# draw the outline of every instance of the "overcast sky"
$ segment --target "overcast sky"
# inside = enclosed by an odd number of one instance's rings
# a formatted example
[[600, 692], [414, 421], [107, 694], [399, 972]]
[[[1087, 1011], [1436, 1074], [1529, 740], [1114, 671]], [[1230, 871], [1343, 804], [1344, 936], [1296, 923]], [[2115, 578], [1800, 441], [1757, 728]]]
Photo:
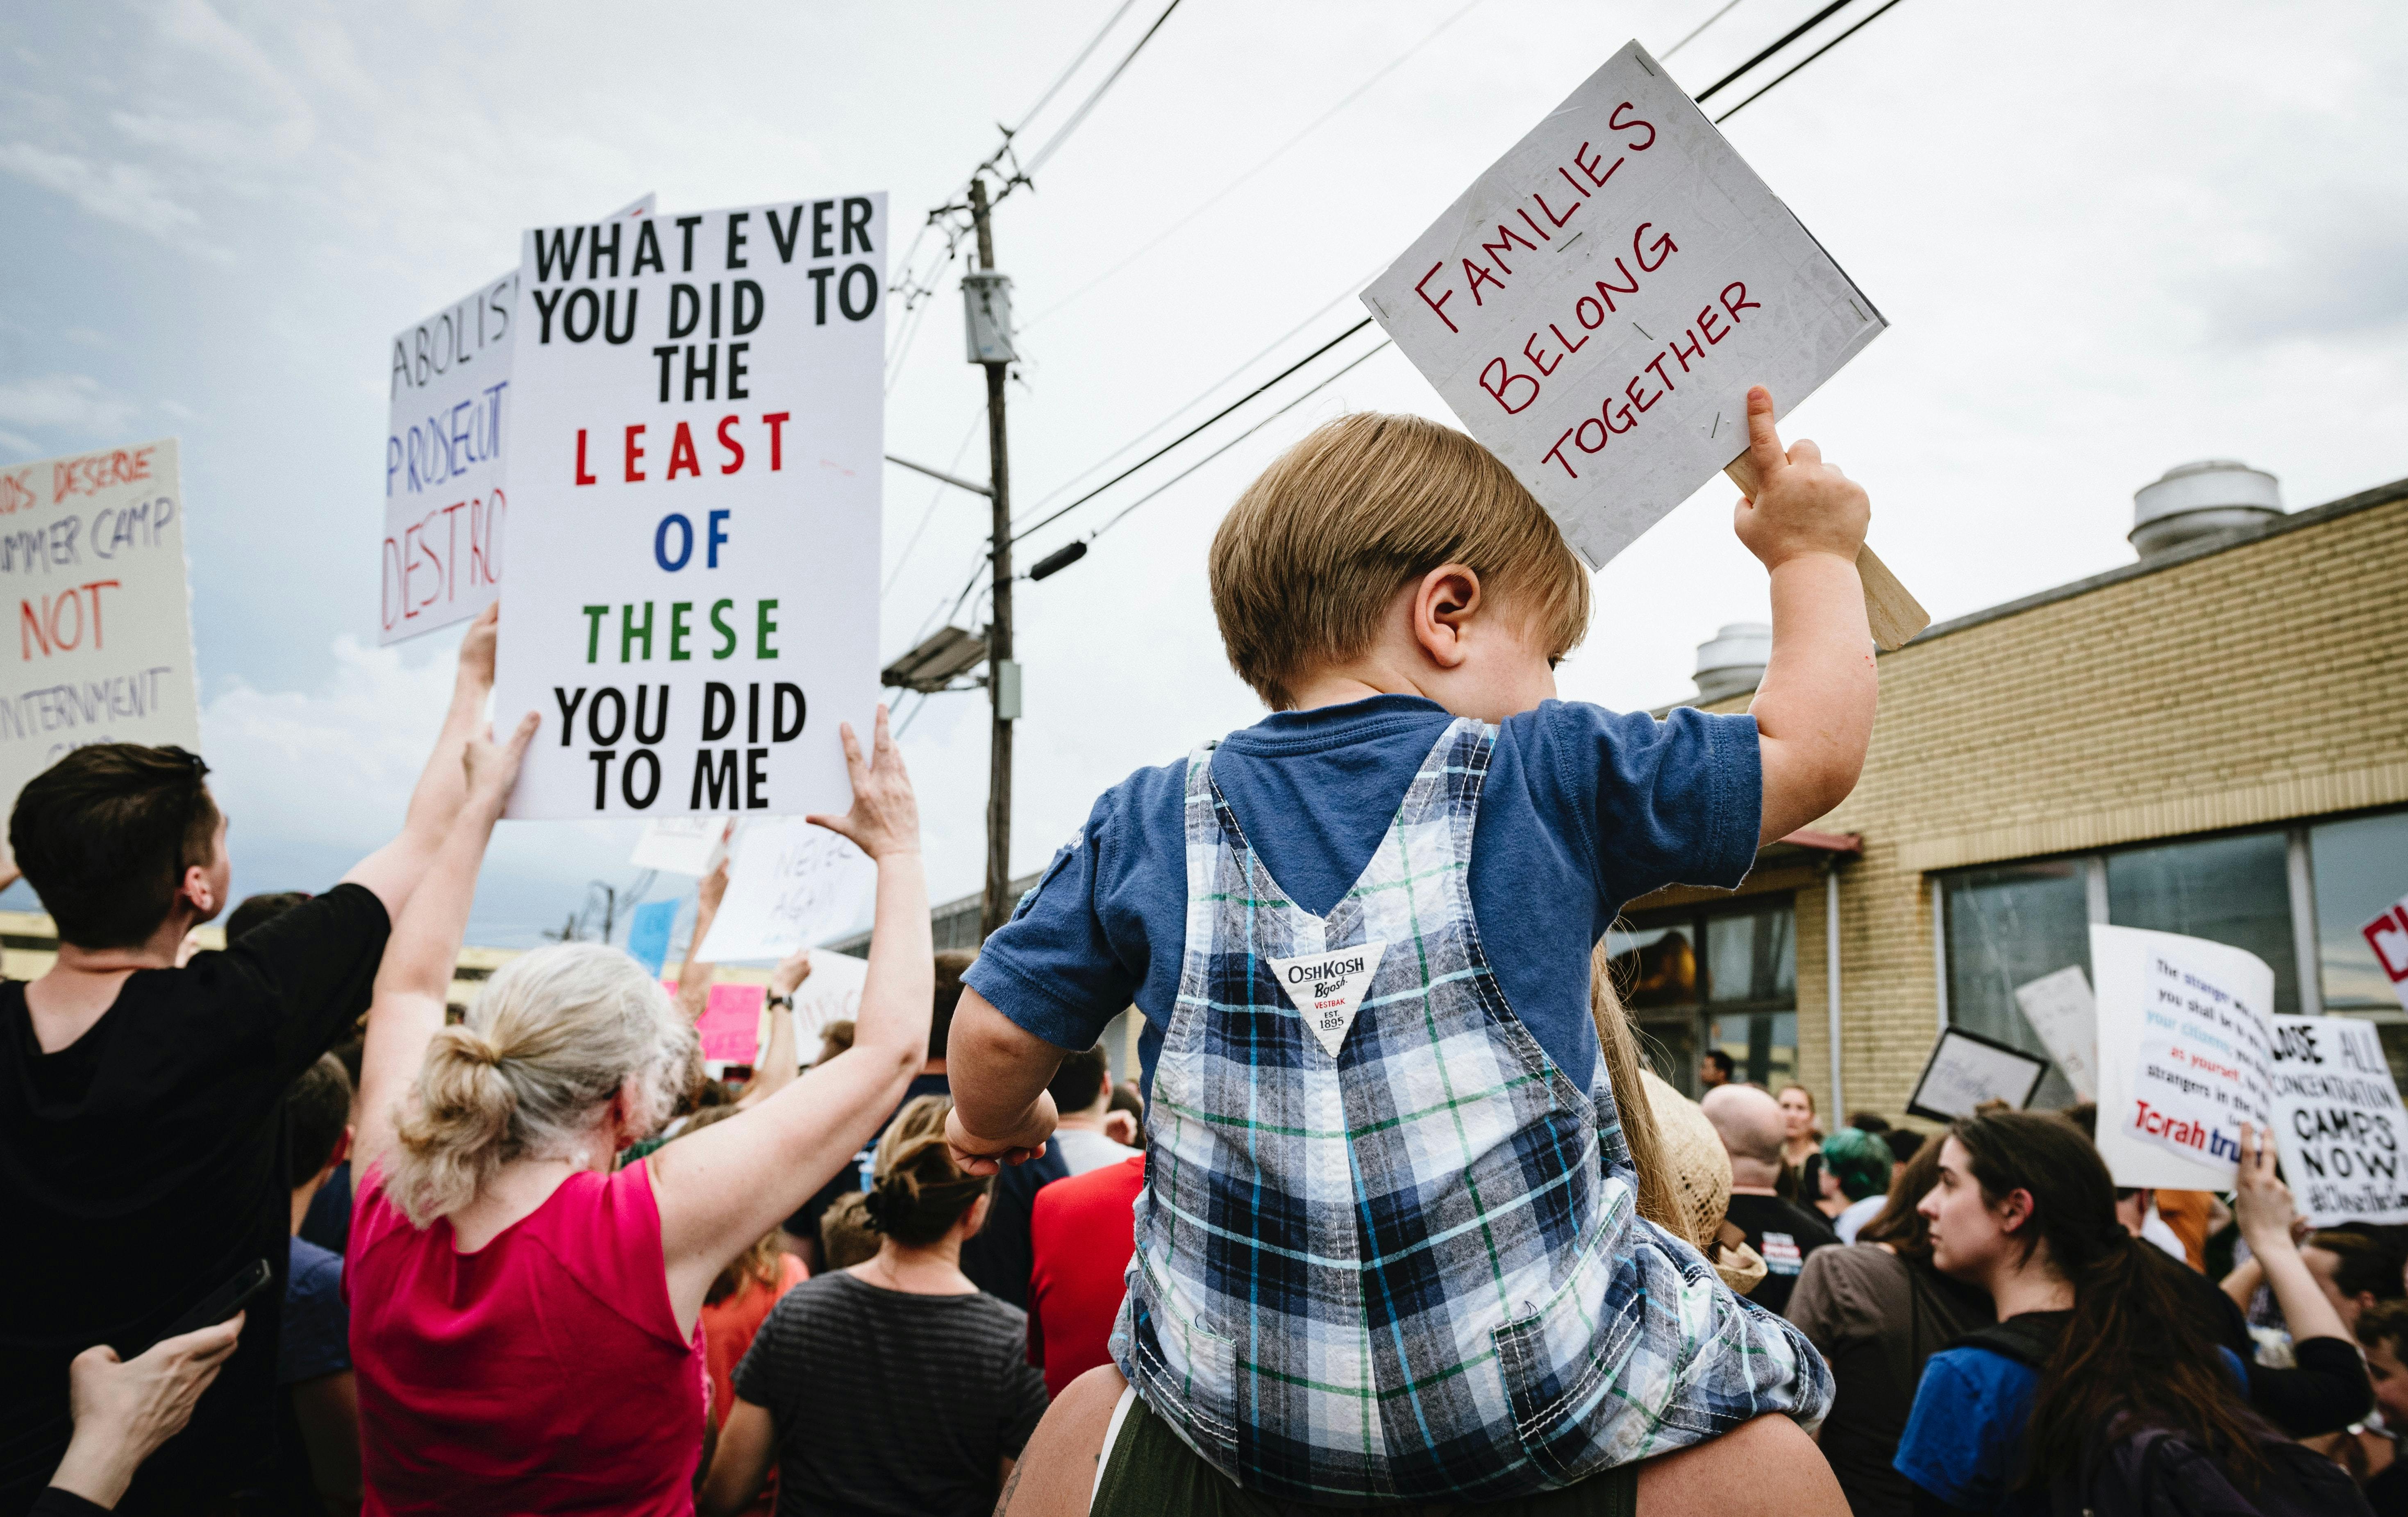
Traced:
[[[663, 213], [882, 189], [907, 233], [1033, 103], [1119, 3], [719, 6], [164, 3], [11, 7], [0, 86], [0, 463], [171, 433], [180, 438], [207, 751], [234, 822], [237, 890], [322, 886], [389, 832], [441, 711], [454, 635], [374, 648], [389, 335], [514, 264], [522, 227], [590, 219], [652, 191]], [[1906, 1], [1730, 123], [1735, 144], [1883, 310], [1893, 327], [1790, 421], [1872, 489], [1873, 543], [1942, 619], [2129, 561], [2130, 492], [2179, 461], [2232, 456], [2275, 472], [2293, 510], [2408, 475], [2408, 12], [2396, 5]], [[1015, 282], [1026, 363], [1010, 397], [1015, 495], [1034, 504], [1301, 324], [1305, 330], [1239, 375], [1231, 397], [1355, 318], [1351, 294], [1586, 74], [1633, 36], [1661, 55], [1723, 0], [1184, 0], [1117, 87], [996, 222], [999, 261]], [[1391, 349], [1161, 495], [1018, 602], [1027, 719], [1020, 727], [1014, 867], [1039, 865], [1110, 783], [1260, 715], [1223, 659], [1205, 595], [1204, 546], [1226, 504], [1281, 446], [1349, 408], [1448, 412]], [[1629, 709], [1687, 695], [1696, 645], [1724, 623], [1766, 615], [1764, 575], [1729, 534], [1727, 487], [1709, 487], [1598, 574], [1592, 633], [1561, 675], [1566, 694]], [[523, 946], [575, 907], [588, 879], [626, 880], [634, 824], [505, 823], [480, 896], [471, 941]], [[882, 651], [897, 654], [951, 602], [981, 554], [984, 502], [888, 470]], [[915, 714], [908, 733], [939, 898], [975, 889], [982, 868], [985, 703], [955, 694]], [[964, 363], [952, 276], [895, 375], [885, 414], [890, 452], [982, 474], [982, 380]], [[1812, 0], [1743, 0], [1670, 62], [1694, 92], [1813, 10]], [[1143, 0], [1024, 139], [1039, 143], [1160, 6]], [[1175, 459], [1032, 540], [1031, 556], [1092, 527], [1182, 464]]]

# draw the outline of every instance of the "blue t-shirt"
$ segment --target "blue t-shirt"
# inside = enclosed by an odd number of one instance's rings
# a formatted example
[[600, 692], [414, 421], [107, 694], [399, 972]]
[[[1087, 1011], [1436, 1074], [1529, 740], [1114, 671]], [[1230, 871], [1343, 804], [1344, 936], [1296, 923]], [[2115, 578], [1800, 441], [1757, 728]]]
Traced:
[[[2044, 1489], [2015, 1495], [2010, 1489], [2021, 1467], [2021, 1445], [2032, 1410], [2040, 1374], [2035, 1368], [1992, 1350], [1971, 1347], [1942, 1351], [1928, 1360], [1893, 1465], [1900, 1474], [1952, 1506], [1981, 1513], [2013, 1510], [2047, 1510], [2048, 1501]], [[2245, 1394], [2245, 1368], [2229, 1349], [2219, 1349], [2239, 1391]]]
[[[1761, 766], [1754, 718], [1679, 709], [1665, 720], [1553, 700], [1503, 722], [1479, 802], [1469, 886], [1483, 944], [1507, 1002], [1549, 1056], [1581, 1090], [1589, 1089], [1598, 1050], [1588, 1009], [1589, 953], [1626, 902], [1672, 883], [1735, 888], [1753, 862], [1761, 820]], [[1139, 772], [1108, 792], [968, 971], [968, 982], [1024, 1031], [1065, 1049], [1093, 1047], [1108, 1021], [1134, 1002], [1147, 1020], [1140, 1047], [1147, 1081], [1174, 1005], [1183, 954], [1186, 877], [1182, 761]], [[1319, 916], [1331, 912], [1369, 864], [1422, 763], [1454, 717], [1420, 697], [1383, 695], [1339, 706], [1276, 714], [1224, 741], [1211, 769], [1248, 841], [1294, 903]]]
[[288, 1283], [282, 1306], [277, 1379], [279, 1385], [290, 1385], [352, 1368], [348, 1343], [348, 1308], [341, 1293], [343, 1257], [295, 1235], [290, 1241]]

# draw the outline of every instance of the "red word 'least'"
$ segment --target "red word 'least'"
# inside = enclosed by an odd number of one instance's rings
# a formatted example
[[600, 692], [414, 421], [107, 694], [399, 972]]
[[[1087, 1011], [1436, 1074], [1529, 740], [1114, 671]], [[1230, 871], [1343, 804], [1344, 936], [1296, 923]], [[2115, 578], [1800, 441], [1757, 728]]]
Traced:
[[[681, 420], [676, 424], [663, 479], [674, 480], [683, 476], [699, 477], [703, 471], [690, 423]], [[649, 452], [643, 442], [649, 428], [644, 423], [624, 427], [622, 455], [624, 483], [642, 483], [651, 477], [643, 467]], [[719, 475], [738, 474], [746, 465], [747, 450], [734, 434], [741, 418], [731, 413], [718, 421], [714, 435], [725, 460], [715, 465]], [[767, 427], [768, 468], [772, 471], [782, 470], [782, 426], [791, 420], [791, 412], [763, 413], [759, 422]], [[577, 431], [574, 483], [581, 487], [598, 483], [589, 465], [587, 428]]]

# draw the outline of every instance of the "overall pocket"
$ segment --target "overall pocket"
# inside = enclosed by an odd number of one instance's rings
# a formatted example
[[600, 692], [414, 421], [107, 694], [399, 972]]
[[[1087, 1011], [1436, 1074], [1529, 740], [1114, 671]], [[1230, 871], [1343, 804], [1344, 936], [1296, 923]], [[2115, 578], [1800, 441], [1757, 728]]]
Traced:
[[[1602, 1251], [1592, 1244], [1557, 1291], [1537, 1308], [1491, 1331], [1519, 1450], [1556, 1483], [1569, 1483], [1634, 1456], [1643, 1443], [1646, 1414], [1616, 1393], [1615, 1375], [1642, 1326], [1637, 1317], [1617, 1318], [1610, 1301]], [[1634, 1426], [1615, 1426], [1627, 1418]]]

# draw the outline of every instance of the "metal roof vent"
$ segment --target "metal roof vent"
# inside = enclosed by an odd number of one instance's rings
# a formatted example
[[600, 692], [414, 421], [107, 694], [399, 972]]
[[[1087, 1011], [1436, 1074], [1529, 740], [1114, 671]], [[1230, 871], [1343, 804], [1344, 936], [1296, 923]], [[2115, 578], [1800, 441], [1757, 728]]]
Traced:
[[1770, 651], [1772, 629], [1769, 624], [1741, 623], [1723, 626], [1714, 638], [1698, 645], [1695, 676], [1698, 701], [1709, 702], [1755, 691], [1760, 683]]
[[2276, 476], [2232, 460], [2204, 460], [2172, 467], [2161, 479], [2134, 492], [2134, 527], [2127, 537], [2143, 561], [2205, 537], [2260, 525], [2284, 513]]

